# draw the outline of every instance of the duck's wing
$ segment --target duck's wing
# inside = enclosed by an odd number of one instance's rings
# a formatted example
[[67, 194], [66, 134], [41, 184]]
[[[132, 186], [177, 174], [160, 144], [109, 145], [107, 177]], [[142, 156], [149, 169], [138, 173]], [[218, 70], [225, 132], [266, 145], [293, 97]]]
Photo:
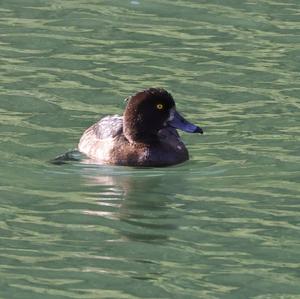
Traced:
[[86, 130], [85, 133], [91, 132], [96, 138], [100, 139], [113, 138], [121, 134], [122, 134], [123, 128], [123, 117], [118, 115], [115, 115], [111, 116], [107, 116], [103, 118]]
[[112, 139], [122, 134], [123, 130], [123, 117], [118, 115], [113, 116], [108, 116], [103, 118], [94, 124], [85, 131], [81, 137], [78, 146], [79, 151], [90, 157], [100, 157], [104, 159], [109, 152], [113, 144]]

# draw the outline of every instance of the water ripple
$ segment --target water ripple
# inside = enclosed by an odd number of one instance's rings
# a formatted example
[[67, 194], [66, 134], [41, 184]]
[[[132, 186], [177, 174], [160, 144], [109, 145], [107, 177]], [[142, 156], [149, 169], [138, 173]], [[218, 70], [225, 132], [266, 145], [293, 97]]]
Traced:
[[[299, 291], [299, 133], [299, 3], [295, 0], [280, 2], [271, 0], [253, 1], [157, 1], [89, 1], [85, 3], [79, 0], [42, 2], [29, 1], [10, 1], [2, 4], [0, 26], [0, 140], [1, 166], [0, 183], [0, 296], [7, 298], [178, 298], [247, 298], [260, 299], [299, 298]], [[183, 165], [164, 169], [140, 169], [116, 167], [101, 167], [79, 162], [56, 166], [46, 162], [66, 150], [75, 148], [82, 131], [103, 115], [121, 113], [124, 108], [123, 99], [135, 91], [150, 86], [164, 86], [173, 93], [179, 110], [192, 121], [204, 127], [204, 136], [182, 134], [190, 152], [191, 160]]]

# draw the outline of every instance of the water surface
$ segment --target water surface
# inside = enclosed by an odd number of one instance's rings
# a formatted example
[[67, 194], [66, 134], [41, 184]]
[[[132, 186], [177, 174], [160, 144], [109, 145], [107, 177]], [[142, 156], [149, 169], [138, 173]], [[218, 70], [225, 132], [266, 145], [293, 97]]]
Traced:
[[[300, 89], [300, 3], [295, 0], [281, 1], [198, 1], [194, 0], [176, 1], [84, 1], [75, 0], [61, 1], [5, 0], [0, 4], [0, 155], [0, 298], [23, 298], [160, 298], [297, 299], [300, 295], [300, 211], [299, 207]], [[191, 161], [177, 166], [159, 169], [99, 166], [77, 162], [59, 166], [48, 163], [53, 157], [75, 147], [83, 130], [105, 114], [123, 113], [123, 99], [136, 91], [151, 86], [162, 86], [172, 92], [179, 110], [191, 121], [205, 128], [205, 136], [181, 134], [190, 151]]]

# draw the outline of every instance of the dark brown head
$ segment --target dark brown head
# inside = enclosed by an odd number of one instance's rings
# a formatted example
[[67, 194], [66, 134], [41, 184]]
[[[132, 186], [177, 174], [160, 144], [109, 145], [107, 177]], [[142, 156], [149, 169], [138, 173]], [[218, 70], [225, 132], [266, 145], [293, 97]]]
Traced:
[[195, 132], [202, 133], [202, 129], [186, 121], [183, 117], [179, 115], [175, 108], [175, 103], [172, 95], [165, 90], [160, 88], [150, 88], [135, 94], [129, 98], [124, 114], [123, 127], [125, 137], [131, 142], [140, 142], [149, 143], [157, 141], [158, 139], [157, 135], [159, 130], [167, 126], [171, 126], [189, 132]]

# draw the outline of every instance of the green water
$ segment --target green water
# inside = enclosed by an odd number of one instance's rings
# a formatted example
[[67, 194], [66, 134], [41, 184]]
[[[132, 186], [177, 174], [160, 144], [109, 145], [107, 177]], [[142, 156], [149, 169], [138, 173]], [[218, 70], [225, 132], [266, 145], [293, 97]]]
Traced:
[[[156, 298], [296, 299], [300, 299], [300, 96], [300, 0], [225, 0], [141, 0], [137, 1], [63, 0], [5, 0], [0, 2], [0, 218], [0, 299], [71, 298], [114, 298], [119, 299]], [[205, 134], [201, 136], [181, 134], [190, 152], [191, 160], [178, 166], [161, 169], [143, 169], [89, 165], [77, 162], [59, 166], [48, 163], [55, 156], [75, 147], [83, 130], [105, 114], [121, 113], [124, 108], [123, 99], [134, 92], [150, 86], [161, 86], [172, 92], [179, 110], [188, 119], [204, 128]]]

